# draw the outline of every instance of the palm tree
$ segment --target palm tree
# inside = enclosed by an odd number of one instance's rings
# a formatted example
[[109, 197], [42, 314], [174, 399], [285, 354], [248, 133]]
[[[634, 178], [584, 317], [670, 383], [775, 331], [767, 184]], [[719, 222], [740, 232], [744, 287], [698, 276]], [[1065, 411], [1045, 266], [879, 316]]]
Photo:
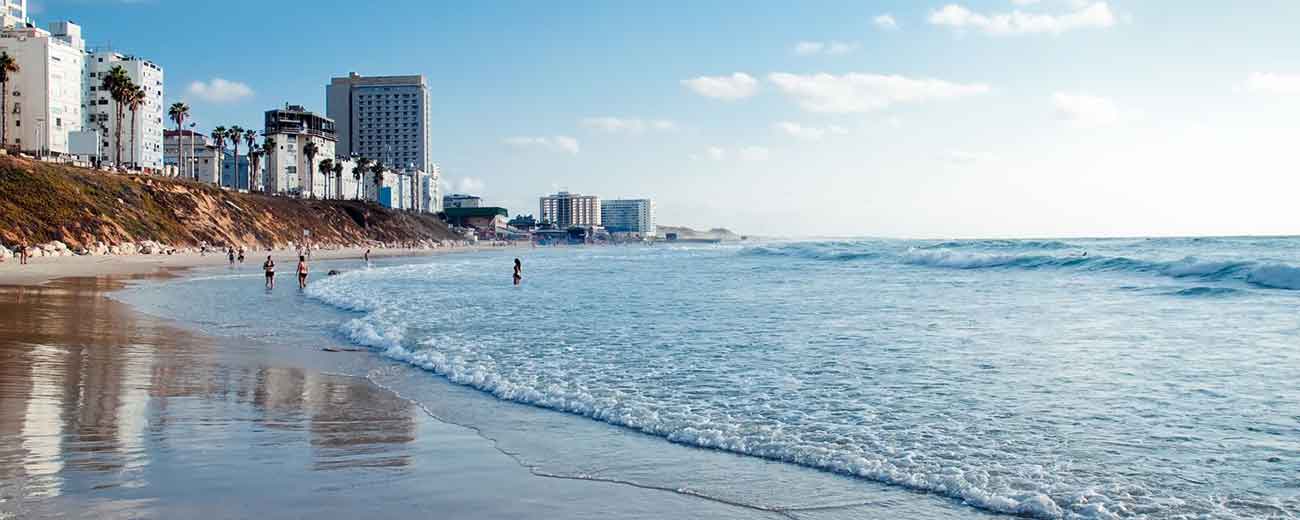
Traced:
[[324, 193], [323, 199], [329, 199], [329, 191], [330, 176], [333, 170], [333, 160], [326, 158], [321, 161], [318, 166], [320, 172], [322, 172], [325, 178]]
[[126, 70], [119, 66], [114, 66], [108, 73], [103, 76], [101, 83], [101, 89], [109, 92], [115, 103], [115, 125], [114, 129], [115, 139], [115, 168], [121, 166], [121, 128], [124, 115], [124, 108], [123, 104], [127, 99], [134, 86]]
[[131, 113], [131, 130], [130, 134], [131, 142], [131, 164], [133, 168], [138, 169], [136, 157], [136, 126], [137, 112], [147, 99], [147, 95], [144, 89], [138, 86], [132, 85], [132, 87], [126, 94], [125, 100]]
[[12, 75], [20, 70], [20, 67], [14, 58], [6, 52], [0, 52], [0, 148], [7, 144], [7, 115], [8, 111], [7, 102], [7, 87]]
[[255, 148], [257, 133], [255, 130], [249, 129], [244, 132], [243, 137], [248, 148], [248, 152], [250, 165], [249, 176], [249, 191], [253, 191], [255, 173], [257, 169], [256, 163], [254, 159], [255, 155]]
[[177, 166], [182, 169], [178, 171], [178, 175], [183, 171], [184, 151], [182, 135], [182, 127], [184, 122], [188, 117], [190, 109], [187, 104], [180, 102], [176, 102], [171, 105], [168, 112], [170, 119], [177, 124]]
[[[228, 130], [223, 126], [218, 126], [212, 130], [211, 136], [215, 143], [217, 149], [216, 158], [219, 170], [223, 164], [224, 160], [225, 141], [228, 135]], [[220, 177], [218, 179], [218, 187], [221, 183]]]
[[306, 164], [308, 168], [308, 190], [310, 198], [315, 198], [314, 187], [313, 161], [318, 151], [317, 145], [314, 142], [310, 141], [305, 145], [303, 146], [302, 151], [307, 159]]
[[333, 165], [333, 172], [337, 183], [335, 193], [335, 199], [343, 199], [342, 192], [342, 175], [344, 168], [342, 161], [336, 161]]
[[385, 168], [382, 161], [376, 160], [371, 167], [371, 171], [373, 174], [373, 182], [375, 186], [376, 200], [378, 203], [379, 199], [380, 190], [383, 184], [383, 175]]
[[244, 130], [241, 126], [236, 125], [229, 128], [226, 134], [230, 141], [233, 149], [232, 181], [234, 189], [239, 190], [238, 168], [239, 148], [240, 142], [243, 138]]
[[362, 197], [361, 191], [362, 183], [361, 181], [364, 174], [368, 172], [370, 163], [370, 159], [363, 157], [359, 157], [356, 161], [355, 165], [353, 168], [352, 173], [357, 185], [357, 198], [359, 201]]

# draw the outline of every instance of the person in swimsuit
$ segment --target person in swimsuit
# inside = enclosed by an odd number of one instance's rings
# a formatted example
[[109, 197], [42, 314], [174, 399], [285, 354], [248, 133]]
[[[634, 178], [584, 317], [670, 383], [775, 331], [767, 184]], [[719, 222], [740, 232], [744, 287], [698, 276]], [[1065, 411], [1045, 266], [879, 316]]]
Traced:
[[269, 254], [266, 261], [263, 265], [263, 267], [265, 274], [266, 289], [273, 289], [274, 287], [275, 264]]
[[297, 271], [299, 286], [300, 289], [306, 289], [307, 281], [309, 270], [305, 257], [300, 254], [297, 266]]
[[245, 251], [244, 247], [241, 246], [238, 250], [238, 252], [237, 259], [240, 264], [243, 264], [245, 260]]
[[228, 261], [230, 265], [234, 265], [235, 261], [235, 252], [233, 247], [228, 249]]
[[369, 259], [370, 257], [370, 250], [371, 252], [370, 248], [366, 249], [363, 256], [364, 258], [364, 262], [368, 265], [370, 261]]
[[516, 258], [514, 261], [513, 284], [517, 286], [520, 285], [522, 278], [522, 267], [520, 259]]
[[20, 265], [27, 265], [28, 263], [29, 255], [28, 246], [25, 241], [20, 244], [19, 249], [19, 255]]

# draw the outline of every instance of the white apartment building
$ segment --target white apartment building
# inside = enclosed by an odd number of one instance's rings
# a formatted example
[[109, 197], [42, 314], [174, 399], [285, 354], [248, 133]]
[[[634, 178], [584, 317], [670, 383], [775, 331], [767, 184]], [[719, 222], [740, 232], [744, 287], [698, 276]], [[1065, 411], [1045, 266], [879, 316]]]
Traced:
[[477, 196], [465, 194], [450, 194], [443, 197], [443, 208], [475, 208], [481, 206], [481, 198]]
[[[207, 183], [217, 184], [221, 181], [223, 154], [219, 154], [216, 146], [209, 136], [190, 130], [164, 130], [164, 164], [176, 166], [179, 177]], [[180, 160], [183, 149], [184, 163]]]
[[[80, 27], [70, 22], [54, 22], [48, 31], [18, 23], [0, 30], [0, 52], [9, 53], [21, 70], [12, 74], [8, 86], [7, 111], [3, 145], [32, 153], [69, 154], [69, 133], [82, 130], [83, 119], [83, 101], [82, 81], [85, 45], [80, 33]], [[7, 24], [25, 16], [26, 2], [5, 1], [3, 19]]]
[[540, 198], [540, 216], [542, 221], [552, 223], [562, 229], [570, 227], [598, 227], [602, 225], [601, 214], [601, 205], [599, 197], [592, 195], [582, 195], [563, 191], [558, 193], [546, 196]]
[[28, 22], [27, 13], [27, 0], [0, 0], [0, 9], [3, 9], [0, 13], [0, 27], [6, 28], [20, 26]]
[[[325, 173], [319, 171], [319, 163], [325, 159], [337, 160], [335, 120], [307, 111], [303, 106], [286, 104], [285, 108], [265, 111], [265, 138], [274, 143], [274, 150], [263, 157], [259, 174], [263, 180], [265, 192], [313, 198], [338, 197], [336, 187], [327, 186]], [[308, 142], [316, 144], [316, 155], [309, 159], [304, 150]], [[351, 175], [351, 167], [344, 174]]]
[[117, 161], [115, 143], [117, 137], [115, 116], [116, 104], [109, 93], [101, 87], [103, 79], [115, 65], [123, 68], [133, 83], [145, 91], [145, 101], [134, 114], [134, 135], [131, 109], [124, 107], [121, 125], [121, 165], [151, 171], [160, 171], [164, 162], [164, 132], [165, 126], [164, 87], [164, 73], [161, 67], [145, 59], [110, 51], [95, 51], [85, 57], [85, 127], [98, 131], [102, 139], [103, 160], [110, 163]]
[[400, 170], [425, 172], [433, 179], [429, 187], [433, 192], [422, 197], [430, 200], [430, 211], [440, 211], [442, 202], [439, 194], [438, 171], [433, 163], [430, 148], [430, 97], [428, 81], [421, 75], [364, 77], [354, 72], [345, 77], [334, 77], [326, 88], [327, 116], [335, 121], [337, 130], [337, 154], [346, 157], [365, 157]]
[[627, 233], [639, 235], [643, 237], [652, 236], [657, 232], [654, 217], [654, 202], [650, 199], [612, 199], [600, 201], [602, 225], [612, 233]]

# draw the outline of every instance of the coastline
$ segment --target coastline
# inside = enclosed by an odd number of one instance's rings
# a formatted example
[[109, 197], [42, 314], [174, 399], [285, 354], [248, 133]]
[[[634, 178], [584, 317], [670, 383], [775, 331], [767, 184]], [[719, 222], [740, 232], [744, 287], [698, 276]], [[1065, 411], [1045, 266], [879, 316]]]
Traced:
[[[0, 425], [0, 490], [0, 519], [56, 516], [77, 518], [268, 517], [354, 518], [363, 516], [412, 517], [431, 511], [478, 518], [653, 518], [695, 516], [718, 518], [779, 518], [784, 516], [665, 489], [641, 488], [633, 484], [539, 474], [473, 428], [447, 422], [368, 378], [332, 372], [333, 355], [316, 349], [285, 351], [267, 344], [240, 344], [225, 338], [207, 336], [107, 296], [133, 282], [156, 283], [191, 268], [226, 264], [218, 255], [48, 258], [17, 269], [0, 269]], [[482, 247], [438, 250], [375, 250], [372, 258], [475, 251]], [[315, 261], [358, 258], [364, 249], [315, 252]]]

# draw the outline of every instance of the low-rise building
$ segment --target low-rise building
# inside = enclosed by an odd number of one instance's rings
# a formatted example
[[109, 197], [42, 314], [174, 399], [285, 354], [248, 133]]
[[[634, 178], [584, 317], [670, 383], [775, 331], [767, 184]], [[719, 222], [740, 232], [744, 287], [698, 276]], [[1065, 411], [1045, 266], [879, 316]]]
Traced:
[[224, 157], [218, 151], [214, 141], [207, 135], [190, 130], [164, 130], [164, 164], [177, 166], [179, 177], [214, 184], [221, 182]]
[[474, 229], [477, 236], [484, 239], [491, 239], [508, 235], [508, 212], [505, 208], [497, 207], [450, 207], [443, 210], [448, 223], [453, 226]]
[[449, 194], [443, 197], [443, 208], [476, 208], [481, 206], [481, 198], [477, 196], [466, 194]]

